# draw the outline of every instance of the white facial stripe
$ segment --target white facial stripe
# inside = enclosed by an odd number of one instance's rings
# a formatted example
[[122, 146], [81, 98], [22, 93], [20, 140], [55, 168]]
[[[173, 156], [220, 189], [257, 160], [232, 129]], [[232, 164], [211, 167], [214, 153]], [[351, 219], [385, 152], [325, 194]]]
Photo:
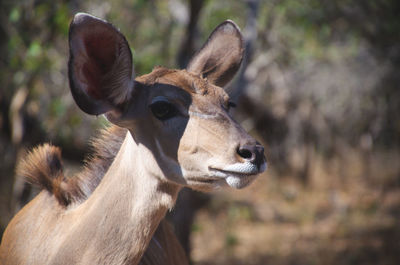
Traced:
[[197, 112], [189, 111], [189, 115], [197, 117], [204, 119], [215, 119], [217, 115], [215, 114], [206, 114]]

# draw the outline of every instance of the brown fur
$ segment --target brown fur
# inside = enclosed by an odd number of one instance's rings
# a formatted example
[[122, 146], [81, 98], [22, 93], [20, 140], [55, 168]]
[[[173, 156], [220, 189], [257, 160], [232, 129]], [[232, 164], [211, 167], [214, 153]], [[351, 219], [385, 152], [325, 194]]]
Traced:
[[100, 136], [92, 140], [91, 144], [93, 151], [91, 155], [86, 158], [85, 167], [80, 173], [75, 176], [68, 178], [64, 176], [61, 157], [61, 153], [60, 148], [47, 144], [37, 147], [30, 152], [25, 159], [20, 162], [17, 168], [17, 174], [23, 177], [30, 183], [48, 191], [53, 194], [59, 203], [65, 207], [72, 203], [85, 201], [98, 185], [102, 178], [109, 168], [119, 150], [127, 132], [126, 129], [115, 126], [100, 130]]
[[[81, 202], [87, 199], [100, 182], [102, 178], [109, 168], [120, 148], [127, 133], [126, 129], [116, 126], [112, 126], [100, 131], [100, 135], [91, 141], [93, 152], [85, 161], [86, 166], [82, 171], [75, 176], [68, 178], [64, 177], [60, 148], [48, 144], [44, 144], [33, 149], [19, 164], [17, 168], [17, 174], [24, 177], [28, 182], [53, 194], [60, 205], [65, 207], [74, 202]], [[187, 264], [187, 258], [171, 227], [165, 219], [163, 219], [154, 234], [139, 264], [143, 265], [166, 264]]]
[[170, 224], [164, 219], [163, 219], [152, 238], [139, 264], [141, 265], [170, 264], [176, 264], [174, 265], [183, 264], [188, 264], [187, 258]]
[[60, 204], [66, 206], [69, 202], [69, 195], [62, 185], [65, 182], [61, 160], [61, 152], [59, 148], [45, 143], [44, 145], [37, 147], [30, 152], [25, 159], [21, 161], [17, 168], [17, 174], [24, 177], [30, 183], [48, 191], [55, 196]]
[[122, 144], [127, 132], [126, 129], [116, 126], [112, 126], [100, 131], [100, 136], [93, 139], [91, 143], [93, 150], [92, 155], [87, 158], [85, 162], [85, 167], [83, 171], [68, 181], [66, 189], [71, 198], [70, 202], [80, 202], [88, 198], [98, 185], [112, 163]]

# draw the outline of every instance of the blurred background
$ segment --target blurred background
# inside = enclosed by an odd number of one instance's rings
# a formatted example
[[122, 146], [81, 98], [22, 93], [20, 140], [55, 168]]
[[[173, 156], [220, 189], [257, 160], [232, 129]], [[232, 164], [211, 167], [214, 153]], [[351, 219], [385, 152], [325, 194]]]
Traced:
[[108, 123], [103, 117], [89, 117], [77, 108], [69, 92], [67, 73], [69, 23], [76, 12], [87, 12], [110, 21], [124, 33], [132, 47], [135, 70], [138, 75], [150, 72], [156, 64], [174, 68], [184, 68], [191, 56], [203, 43], [212, 30], [225, 19], [233, 19], [241, 28], [246, 40], [246, 57], [240, 72], [228, 89], [232, 97], [239, 104], [233, 114], [243, 127], [265, 144], [269, 169], [245, 190], [225, 190], [206, 195], [185, 191], [171, 216], [193, 264], [294, 264], [400, 264], [400, 2], [396, 0], [233, 0], [118, 0], [108, 1], [2, 0], [0, 4], [0, 236], [11, 218], [36, 192], [13, 175], [16, 162], [30, 148], [40, 143], [50, 142], [62, 148], [67, 172], [79, 170], [83, 158], [89, 152], [88, 139]]

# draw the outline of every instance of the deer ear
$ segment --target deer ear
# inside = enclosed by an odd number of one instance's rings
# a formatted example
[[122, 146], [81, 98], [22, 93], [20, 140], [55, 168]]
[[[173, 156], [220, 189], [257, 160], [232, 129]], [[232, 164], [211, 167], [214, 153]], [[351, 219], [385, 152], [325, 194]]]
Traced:
[[69, 47], [70, 53], [68, 69], [70, 86], [73, 97], [80, 108], [88, 114], [98, 115], [112, 110], [116, 110], [131, 98], [134, 82], [134, 75], [131, 52], [128, 44], [124, 36], [112, 25], [105, 21], [87, 14], [81, 13], [77, 13], [70, 24], [69, 37]]
[[190, 61], [188, 65], [187, 70], [196, 74], [199, 74], [206, 78], [214, 84], [218, 86], [223, 87], [233, 78], [239, 68], [243, 58], [244, 50], [244, 43], [242, 35], [237, 25], [232, 20], [227, 20], [219, 25], [211, 34], [206, 42], [203, 46], [194, 56]]

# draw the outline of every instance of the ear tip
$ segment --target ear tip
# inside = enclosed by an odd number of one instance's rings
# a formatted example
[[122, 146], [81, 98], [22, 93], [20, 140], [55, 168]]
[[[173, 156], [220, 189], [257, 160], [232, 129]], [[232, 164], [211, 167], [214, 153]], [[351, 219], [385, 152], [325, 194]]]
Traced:
[[217, 28], [221, 28], [222, 29], [228, 33], [235, 33], [241, 35], [241, 29], [239, 27], [233, 20], [228, 19], [226, 20], [220, 24]]
[[74, 23], [80, 23], [88, 19], [94, 17], [89, 14], [81, 12], [75, 14], [73, 19], [72, 22], [72, 23], [76, 24]]
[[79, 12], [74, 15], [74, 17], [70, 23], [69, 32], [69, 39], [71, 43], [72, 38], [76, 35], [78, 35], [74, 33], [82, 31], [84, 29], [90, 29], [90, 31], [93, 31], [93, 26], [98, 25], [109, 25], [113, 27], [111, 24], [104, 20], [95, 16], [83, 12]]
[[219, 31], [217, 32], [221, 32], [221, 31], [225, 34], [232, 35], [236, 36], [240, 43], [239, 46], [241, 46], [241, 50], [243, 48], [244, 44], [244, 40], [243, 36], [239, 27], [233, 20], [227, 19], [219, 25], [216, 28], [213, 33]]
[[86, 16], [90, 17], [93, 16], [89, 14], [84, 12], [79, 12], [74, 15], [74, 19], [77, 19], [81, 17], [88, 17]]
[[240, 29], [238, 25], [232, 20], [230, 19], [225, 20], [223, 23], [226, 23], [231, 25], [235, 27], [235, 30], [236, 28], [239, 32], [240, 30]]
[[103, 22], [105, 21], [99, 18], [94, 16], [87, 13], [81, 12], [79, 12], [75, 14], [73, 19], [71, 23], [71, 25], [73, 25], [85, 23], [92, 21], [103, 21]]

